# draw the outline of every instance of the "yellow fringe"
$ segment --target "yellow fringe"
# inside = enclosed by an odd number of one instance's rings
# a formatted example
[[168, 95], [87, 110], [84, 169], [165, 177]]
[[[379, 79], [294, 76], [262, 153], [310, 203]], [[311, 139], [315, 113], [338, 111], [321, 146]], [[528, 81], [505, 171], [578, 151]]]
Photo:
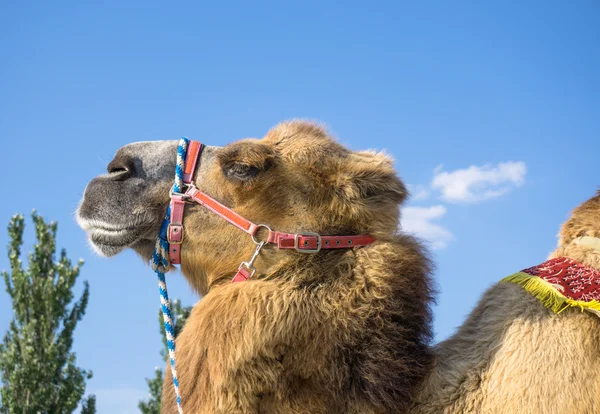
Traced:
[[502, 282], [506, 282], [517, 283], [539, 300], [541, 301], [544, 306], [552, 310], [554, 313], [559, 314], [567, 308], [580, 308], [581, 311], [588, 310], [594, 313], [600, 312], [600, 302], [594, 300], [589, 302], [573, 300], [565, 296], [552, 284], [536, 276], [533, 276], [523, 272], [519, 272], [502, 279]]

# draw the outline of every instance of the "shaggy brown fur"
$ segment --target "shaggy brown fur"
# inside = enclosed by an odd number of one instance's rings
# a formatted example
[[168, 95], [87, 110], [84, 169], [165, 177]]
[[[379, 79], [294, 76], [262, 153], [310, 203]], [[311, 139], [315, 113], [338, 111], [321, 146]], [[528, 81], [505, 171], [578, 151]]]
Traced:
[[[245, 234], [199, 206], [191, 206], [186, 214], [185, 241], [182, 253], [183, 271], [190, 284], [205, 296], [196, 306], [177, 342], [178, 358], [177, 366], [185, 413], [372, 413], [401, 412], [406, 410], [430, 366], [430, 265], [420, 245], [413, 238], [398, 234], [398, 207], [406, 195], [405, 187], [395, 174], [390, 158], [371, 152], [351, 152], [332, 140], [323, 129], [311, 124], [293, 122], [279, 125], [262, 140], [246, 140], [234, 143], [219, 151], [216, 162], [196, 178], [198, 187], [256, 223], [267, 223], [271, 228], [288, 232], [314, 231], [324, 235], [349, 234], [373, 234], [377, 243], [366, 247], [340, 251], [322, 251], [316, 255], [266, 248], [257, 262], [258, 274], [246, 283], [229, 283], [240, 262], [249, 258], [254, 247]], [[176, 413], [171, 377], [167, 375], [163, 392], [163, 413]], [[256, 176], [246, 181], [235, 178], [239, 170]]]
[[[262, 139], [245, 139], [222, 148], [206, 147], [195, 178], [197, 187], [255, 223], [265, 223], [275, 230], [292, 233], [310, 231], [325, 235], [371, 234], [378, 240], [369, 246], [307, 254], [265, 246], [256, 262], [257, 274], [246, 283], [229, 283], [240, 263], [250, 258], [255, 248], [249, 236], [198, 204], [186, 205], [182, 270], [190, 285], [203, 296], [177, 340], [177, 368], [185, 413], [380, 413], [403, 412], [408, 408], [431, 365], [430, 338], [431, 266], [422, 247], [415, 239], [398, 233], [399, 209], [407, 190], [394, 171], [391, 159], [382, 153], [350, 151], [330, 138], [324, 129], [306, 122], [288, 122], [275, 127]], [[170, 142], [133, 143], [121, 149], [109, 166], [109, 173], [90, 181], [78, 213], [79, 224], [88, 231], [92, 245], [104, 255], [113, 255], [130, 246], [148, 260], [160, 221], [168, 202], [168, 191], [173, 176], [176, 143]], [[163, 393], [162, 413], [177, 413], [170, 372], [168, 368]]]
[[[435, 347], [436, 363], [411, 413], [417, 414], [500, 413], [543, 413], [547, 414], [571, 412], [592, 414], [600, 412], [600, 321], [596, 315], [571, 308], [558, 315], [543, 307], [540, 302], [518, 285], [509, 283], [499, 283], [488, 291], [456, 334]], [[566, 256], [600, 270], [600, 251], [570, 243], [577, 237], [584, 236], [600, 237], [600, 192], [575, 210], [571, 217], [562, 227], [558, 249], [550, 257]]]

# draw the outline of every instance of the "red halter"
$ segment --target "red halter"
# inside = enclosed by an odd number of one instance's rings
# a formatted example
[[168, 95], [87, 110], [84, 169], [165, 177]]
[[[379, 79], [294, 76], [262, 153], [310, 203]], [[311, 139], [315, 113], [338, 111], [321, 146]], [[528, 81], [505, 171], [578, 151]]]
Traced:
[[[284, 233], [272, 230], [266, 225], [253, 223], [199, 190], [192, 183], [194, 172], [204, 145], [196, 141], [190, 141], [187, 152], [184, 169], [183, 182], [188, 188], [185, 194], [177, 193], [171, 193], [170, 210], [171, 210], [170, 223], [167, 233], [169, 245], [169, 255], [171, 264], [180, 264], [181, 244], [183, 240], [183, 224], [184, 206], [186, 201], [193, 201], [204, 206], [222, 218], [250, 235], [257, 248], [251, 260], [247, 262], [242, 262], [232, 282], [244, 281], [253, 275], [256, 270], [253, 265], [262, 247], [267, 243], [272, 243], [277, 245], [279, 249], [293, 249], [302, 253], [316, 253], [323, 249], [329, 249], [350, 248], [369, 245], [375, 241], [374, 237], [367, 235], [337, 236], [322, 236], [314, 232], [292, 233]], [[264, 228], [268, 233], [266, 240], [261, 242], [257, 241], [255, 237], [260, 228]]]

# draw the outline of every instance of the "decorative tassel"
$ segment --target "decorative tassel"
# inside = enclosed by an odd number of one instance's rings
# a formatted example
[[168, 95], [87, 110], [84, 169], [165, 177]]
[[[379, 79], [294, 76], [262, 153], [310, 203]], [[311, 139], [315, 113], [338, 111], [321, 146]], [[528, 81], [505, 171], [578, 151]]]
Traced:
[[583, 311], [586, 310], [600, 316], [600, 302], [595, 300], [589, 302], [574, 300], [565, 296], [552, 284], [539, 277], [530, 275], [523, 272], [518, 272], [501, 280], [507, 282], [515, 283], [520, 285], [535, 297], [546, 307], [552, 310], [554, 313], [559, 314], [567, 308], [579, 308]]

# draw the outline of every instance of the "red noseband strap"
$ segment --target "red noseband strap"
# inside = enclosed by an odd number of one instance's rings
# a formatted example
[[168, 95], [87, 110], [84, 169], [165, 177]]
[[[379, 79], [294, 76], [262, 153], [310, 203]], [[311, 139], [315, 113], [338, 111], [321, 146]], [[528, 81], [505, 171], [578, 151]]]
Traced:
[[[276, 244], [279, 249], [293, 249], [305, 253], [315, 253], [323, 249], [329, 249], [350, 248], [369, 245], [375, 241], [374, 237], [367, 235], [335, 236], [322, 236], [316, 233], [309, 232], [294, 234], [273, 231], [267, 226], [262, 224], [258, 225], [248, 220], [196, 188], [192, 183], [194, 173], [204, 146], [196, 141], [190, 141], [185, 162], [184, 175], [184, 183], [188, 188], [185, 194], [172, 194], [170, 206], [171, 210], [171, 223], [168, 229], [168, 234], [170, 262], [174, 264], [180, 264], [180, 249], [183, 238], [183, 224], [184, 206], [186, 201], [193, 201], [202, 205], [233, 225], [252, 236], [254, 242], [262, 247], [261, 243], [255, 240], [255, 236], [259, 229], [263, 228], [269, 231], [265, 242]], [[242, 272], [238, 271], [233, 281], [246, 280], [251, 274], [241, 266]]]

